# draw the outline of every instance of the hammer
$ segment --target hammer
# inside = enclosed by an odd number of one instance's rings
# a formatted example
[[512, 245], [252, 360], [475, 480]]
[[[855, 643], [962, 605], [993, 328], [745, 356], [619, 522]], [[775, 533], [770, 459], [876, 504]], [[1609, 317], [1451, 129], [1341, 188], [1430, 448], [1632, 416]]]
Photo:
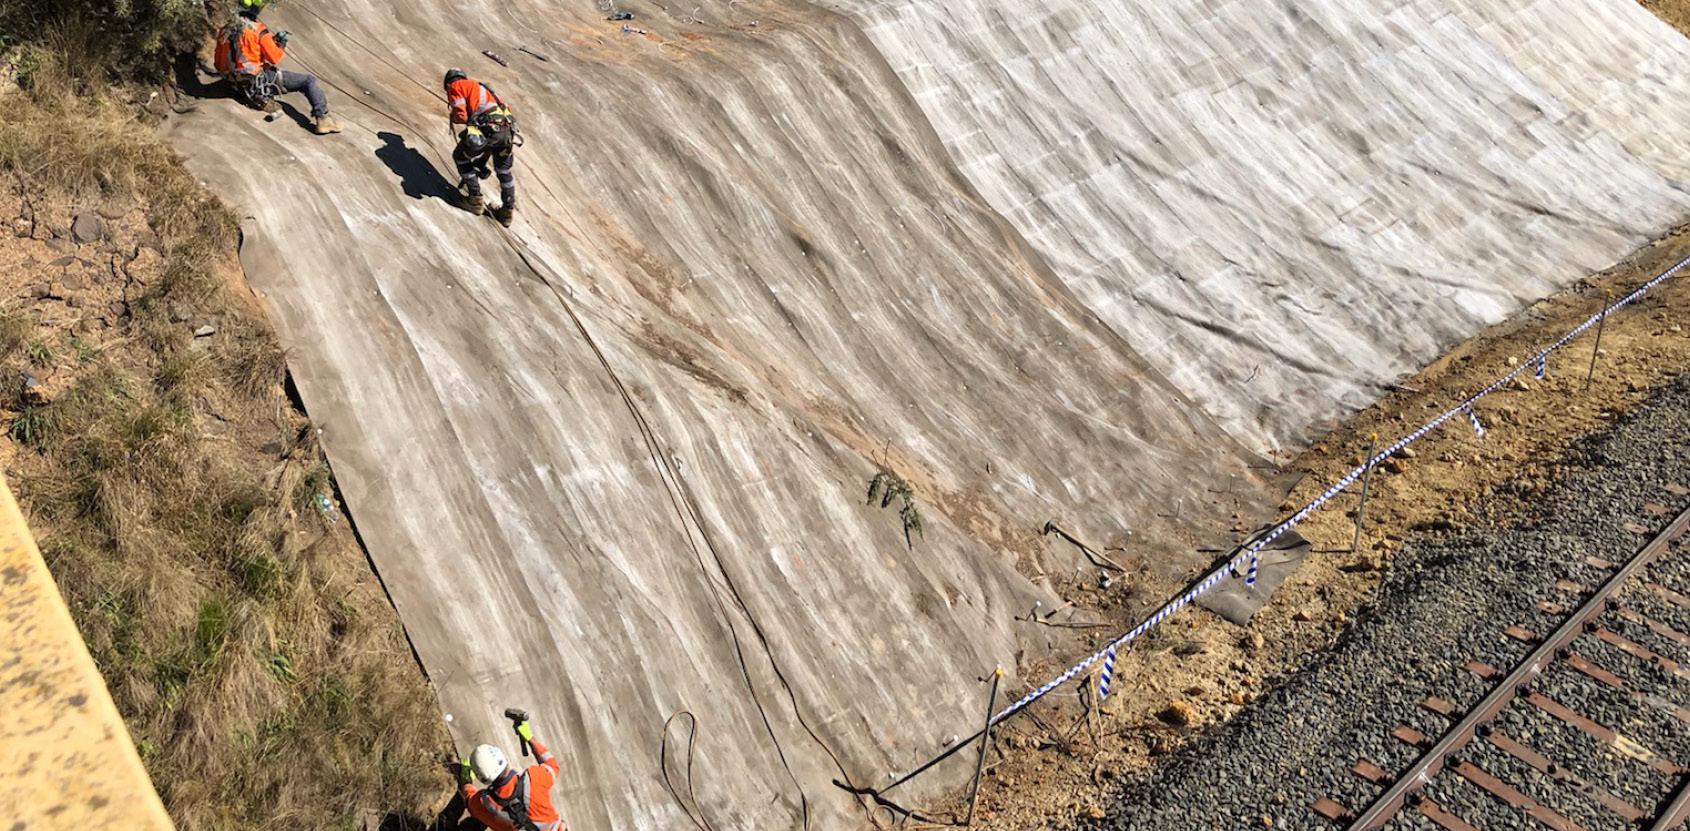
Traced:
[[[504, 710], [503, 716], [512, 722], [513, 728], [529, 719], [529, 715], [527, 711], [519, 708], [508, 708]], [[524, 756], [532, 756], [532, 750], [528, 741], [519, 736], [519, 740]]]

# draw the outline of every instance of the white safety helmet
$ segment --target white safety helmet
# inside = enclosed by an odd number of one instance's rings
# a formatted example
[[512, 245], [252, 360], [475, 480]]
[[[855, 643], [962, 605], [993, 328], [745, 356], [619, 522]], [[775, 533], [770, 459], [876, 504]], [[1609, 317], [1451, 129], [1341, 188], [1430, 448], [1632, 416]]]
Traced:
[[471, 767], [476, 777], [485, 783], [492, 783], [507, 770], [508, 764], [504, 753], [497, 747], [491, 745], [483, 744], [476, 747], [470, 755], [470, 761]]

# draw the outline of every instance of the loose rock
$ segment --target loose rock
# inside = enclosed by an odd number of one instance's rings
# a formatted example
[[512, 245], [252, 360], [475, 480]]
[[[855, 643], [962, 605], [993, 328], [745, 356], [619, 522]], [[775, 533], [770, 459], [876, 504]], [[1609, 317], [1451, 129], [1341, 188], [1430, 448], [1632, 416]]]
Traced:
[[80, 245], [99, 241], [104, 237], [105, 230], [103, 221], [96, 213], [86, 212], [77, 215], [73, 221], [71, 228], [71, 238]]
[[1157, 718], [1168, 724], [1181, 727], [1189, 726], [1196, 720], [1196, 710], [1189, 704], [1182, 701], [1174, 701], [1157, 713]]

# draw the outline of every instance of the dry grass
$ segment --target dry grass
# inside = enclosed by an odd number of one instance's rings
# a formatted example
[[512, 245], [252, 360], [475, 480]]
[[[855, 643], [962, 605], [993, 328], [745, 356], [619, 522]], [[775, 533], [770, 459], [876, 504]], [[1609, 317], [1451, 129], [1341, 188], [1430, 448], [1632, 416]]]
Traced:
[[[449, 785], [432, 759], [444, 744], [436, 706], [387, 603], [343, 526], [330, 526], [312, 504], [333, 486], [312, 429], [283, 396], [284, 356], [262, 318], [227, 290], [218, 270], [232, 268], [238, 230], [228, 211], [203, 191], [130, 109], [104, 96], [42, 82], [52, 73], [39, 69], [29, 93], [11, 95], [0, 108], [0, 173], [31, 203], [140, 204], [165, 259], [161, 278], [130, 302], [131, 316], [105, 347], [63, 354], [76, 337], [37, 322], [27, 309], [0, 310], [0, 377], [16, 380], [27, 365], [53, 365], [71, 377], [46, 403], [31, 407], [7, 382], [8, 437], [21, 447], [12, 472], [43, 549], [169, 810], [183, 830], [357, 828], [368, 814], [421, 815]], [[170, 309], [224, 321], [213, 346], [200, 349]]]

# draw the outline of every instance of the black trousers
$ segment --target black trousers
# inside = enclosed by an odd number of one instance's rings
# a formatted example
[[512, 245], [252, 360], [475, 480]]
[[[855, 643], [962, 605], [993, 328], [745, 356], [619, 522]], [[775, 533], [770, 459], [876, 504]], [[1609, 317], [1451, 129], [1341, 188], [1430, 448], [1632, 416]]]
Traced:
[[514, 147], [508, 142], [483, 147], [478, 150], [471, 147], [472, 142], [461, 137], [453, 153], [453, 160], [465, 191], [471, 196], [479, 196], [481, 192], [478, 170], [484, 169], [490, 164], [500, 183], [502, 207], [515, 208], [516, 191], [513, 171]]

